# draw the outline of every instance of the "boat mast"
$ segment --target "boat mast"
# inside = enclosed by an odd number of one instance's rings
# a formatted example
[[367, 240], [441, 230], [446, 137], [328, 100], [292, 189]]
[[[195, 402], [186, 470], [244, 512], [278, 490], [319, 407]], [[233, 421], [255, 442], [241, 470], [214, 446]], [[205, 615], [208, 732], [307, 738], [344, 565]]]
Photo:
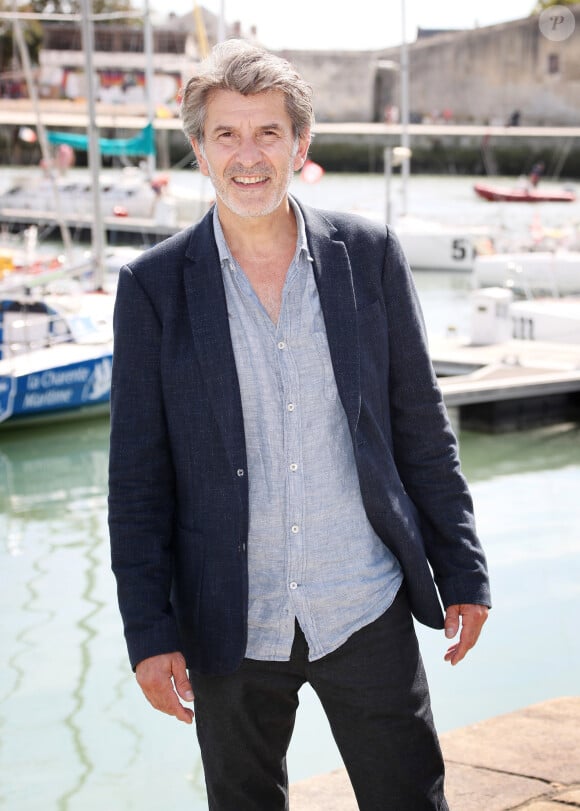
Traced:
[[96, 107], [93, 58], [94, 48], [94, 33], [91, 0], [81, 0], [81, 28], [83, 49], [85, 57], [85, 65], [88, 121], [88, 158], [91, 180], [93, 205], [92, 244], [95, 266], [94, 283], [97, 290], [104, 289], [105, 273], [105, 247], [106, 243], [104, 223], [102, 212], [100, 189], [100, 180], [101, 158], [98, 129], [96, 119]]
[[[145, 63], [145, 92], [147, 107], [147, 117], [149, 125], [153, 127], [155, 120], [154, 77], [154, 48], [150, 6], [149, 0], [144, 0], [144, 41]], [[152, 178], [156, 168], [155, 153], [148, 153], [146, 158], [148, 175], [150, 180]]]
[[220, 43], [226, 40], [226, 36], [225, 13], [225, 0], [220, 0], [220, 11], [218, 21], [217, 42]]
[[401, 0], [402, 39], [400, 53], [400, 81], [401, 103], [401, 145], [404, 151], [401, 167], [402, 182], [401, 195], [401, 215], [405, 216], [407, 212], [407, 194], [410, 171], [409, 122], [409, 69], [408, 50], [406, 36], [406, 11], [405, 6], [406, 0]]
[[[14, 34], [26, 80], [29, 95], [36, 119], [36, 126], [41, 153], [53, 190], [57, 222], [59, 226], [65, 252], [69, 260], [72, 255], [72, 241], [69, 229], [62, 213], [62, 207], [59, 190], [51, 168], [51, 156], [45, 128], [42, 121], [37, 88], [33, 76], [32, 67], [28, 50], [22, 29], [20, 16], [15, 7], [15, 12], [12, 16]], [[16, 7], [16, 0], [13, 0], [13, 6]]]

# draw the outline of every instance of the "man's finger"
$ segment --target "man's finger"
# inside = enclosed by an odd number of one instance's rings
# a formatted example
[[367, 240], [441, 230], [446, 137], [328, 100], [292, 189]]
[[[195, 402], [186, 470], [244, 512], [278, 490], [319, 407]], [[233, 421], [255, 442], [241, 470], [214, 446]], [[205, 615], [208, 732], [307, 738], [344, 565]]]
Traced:
[[460, 605], [452, 605], [447, 608], [444, 623], [446, 638], [450, 639], [456, 636], [459, 629]]
[[487, 618], [489, 610], [486, 606], [475, 604], [449, 606], [446, 612], [445, 623], [445, 633], [448, 638], [455, 636], [459, 627], [459, 622], [461, 618], [461, 634], [458, 642], [449, 648], [445, 655], [444, 659], [454, 665], [461, 661], [478, 640], [482, 627]]

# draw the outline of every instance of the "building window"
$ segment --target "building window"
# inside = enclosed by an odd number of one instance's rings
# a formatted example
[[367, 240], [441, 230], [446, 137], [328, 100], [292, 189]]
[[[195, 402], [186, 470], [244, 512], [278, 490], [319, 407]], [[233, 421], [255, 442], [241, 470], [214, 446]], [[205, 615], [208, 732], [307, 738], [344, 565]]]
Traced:
[[548, 54], [548, 73], [552, 75], [560, 73], [560, 65], [559, 54], [553, 53]]

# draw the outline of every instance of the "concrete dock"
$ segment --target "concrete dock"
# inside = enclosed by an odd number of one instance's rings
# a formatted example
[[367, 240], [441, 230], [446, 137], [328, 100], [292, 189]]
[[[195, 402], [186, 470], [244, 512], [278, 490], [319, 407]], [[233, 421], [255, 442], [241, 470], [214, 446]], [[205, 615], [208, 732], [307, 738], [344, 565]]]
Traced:
[[[563, 811], [580, 808], [580, 696], [554, 699], [444, 734], [440, 738], [447, 768], [446, 794], [451, 811]], [[296, 783], [290, 789], [290, 811], [359, 811], [344, 768]]]
[[561, 421], [577, 421], [580, 417], [580, 343], [570, 344], [515, 339], [489, 345], [477, 346], [455, 338], [431, 341], [430, 347], [431, 355], [447, 407], [455, 424], [463, 427], [490, 430], [519, 430]]

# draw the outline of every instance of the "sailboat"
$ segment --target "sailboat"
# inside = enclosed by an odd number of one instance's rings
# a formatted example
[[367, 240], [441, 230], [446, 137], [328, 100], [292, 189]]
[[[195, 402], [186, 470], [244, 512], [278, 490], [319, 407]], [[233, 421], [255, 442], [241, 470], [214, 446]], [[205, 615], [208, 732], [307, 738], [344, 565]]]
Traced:
[[91, 299], [99, 294], [72, 297], [37, 295], [31, 293], [27, 297], [3, 298], [0, 302], [0, 427], [75, 418], [108, 412], [113, 348], [110, 304], [104, 296], [100, 302]]
[[[80, 238], [88, 236], [94, 241], [95, 205], [100, 206], [100, 220], [98, 227], [108, 237], [136, 238], [142, 243], [161, 239], [200, 219], [214, 202], [214, 195], [203, 179], [198, 189], [178, 190], [171, 185], [168, 174], [155, 172], [155, 140], [153, 123], [155, 115], [152, 93], [148, 94], [147, 124], [136, 136], [128, 138], [100, 138], [96, 136], [96, 104], [93, 83], [93, 34], [90, 1], [83, 0], [81, 22], [88, 20], [90, 30], [83, 30], [85, 67], [89, 121], [88, 134], [64, 132], [46, 132], [42, 124], [28, 54], [16, 12], [8, 16], [13, 20], [31, 97], [37, 112], [37, 133], [42, 152], [44, 171], [38, 176], [16, 176], [10, 186], [0, 197], [0, 221], [17, 228], [31, 224], [49, 226], [58, 224], [55, 217], [55, 195], [57, 196], [60, 220]], [[127, 11], [127, 16], [135, 16], [144, 21], [146, 84], [153, 85], [153, 40], [149, 4], [149, 0], [144, 0], [143, 13]], [[100, 155], [115, 156], [122, 160], [139, 159], [139, 163], [125, 166], [121, 171], [104, 178], [100, 170]], [[90, 177], [86, 179], [69, 171], [77, 151], [86, 151], [89, 157]], [[60, 161], [56, 172], [48, 153], [49, 145], [59, 150], [59, 154], [72, 157]], [[52, 12], [48, 14], [26, 14], [27, 18], [55, 20], [59, 15]], [[98, 151], [98, 172], [92, 168]], [[61, 15], [69, 20], [71, 15]]]
[[[91, 264], [90, 294], [82, 286], [76, 295], [47, 294], [47, 279], [44, 274], [18, 279], [9, 277], [3, 280], [0, 301], [0, 427], [26, 425], [40, 421], [68, 419], [107, 410], [110, 394], [113, 345], [112, 328], [112, 311], [114, 296], [106, 293], [104, 284], [105, 252], [98, 185], [98, 171], [100, 160], [93, 125], [89, 134], [91, 166], [94, 172], [93, 197], [94, 234]], [[91, 64], [92, 27], [88, 0], [83, 0], [83, 35], [88, 69]], [[18, 42], [24, 42], [17, 17], [14, 25]], [[31, 96], [35, 98], [35, 88], [28, 71]], [[26, 51], [23, 45], [23, 62], [29, 67]], [[69, 236], [64, 223], [62, 231], [66, 243]], [[94, 107], [91, 88], [88, 105]], [[72, 269], [68, 267], [62, 272], [61, 279]], [[56, 188], [55, 199], [58, 208], [59, 196]], [[76, 284], [82, 285], [82, 277], [74, 280]], [[44, 135], [39, 118], [39, 128]]]
[[[197, 191], [190, 189], [182, 193], [171, 187], [167, 173], [151, 173], [147, 160], [156, 153], [153, 124], [149, 122], [137, 135], [130, 138], [98, 138], [100, 154], [124, 159], [137, 157], [141, 162], [135, 165], [128, 165], [104, 178], [101, 174], [97, 180], [104, 226], [109, 239], [119, 235], [130, 238], [158, 240], [201, 218], [213, 202], [213, 194], [206, 194], [202, 185]], [[59, 162], [59, 172], [55, 174], [52, 167], [45, 167], [36, 175], [15, 175], [10, 185], [0, 196], [0, 221], [18, 227], [34, 224], [56, 225], [54, 210], [54, 186], [58, 188], [61, 214], [66, 224], [80, 238], [91, 237], [94, 199], [92, 188], [93, 179], [70, 171], [76, 151], [89, 151], [89, 135], [75, 133], [47, 131], [47, 142], [64, 156]]]

